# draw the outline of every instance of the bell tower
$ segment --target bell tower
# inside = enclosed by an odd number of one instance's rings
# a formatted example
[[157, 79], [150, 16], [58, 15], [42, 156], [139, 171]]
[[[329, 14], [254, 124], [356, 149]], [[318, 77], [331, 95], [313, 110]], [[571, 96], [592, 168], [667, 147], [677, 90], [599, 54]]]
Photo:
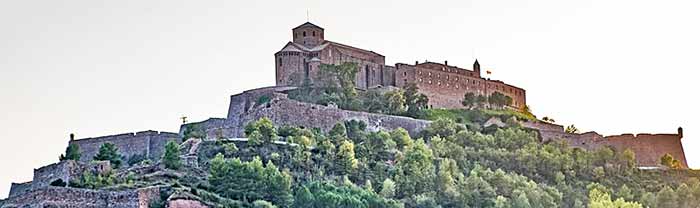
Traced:
[[309, 22], [305, 23], [292, 29], [293, 37], [293, 42], [299, 44], [306, 46], [304, 47], [312, 48], [321, 44], [324, 40], [324, 29], [320, 27]]
[[480, 65], [478, 61], [479, 60], [475, 60], [475, 61], [473, 65], [473, 70], [477, 75], [477, 77], [481, 77]]

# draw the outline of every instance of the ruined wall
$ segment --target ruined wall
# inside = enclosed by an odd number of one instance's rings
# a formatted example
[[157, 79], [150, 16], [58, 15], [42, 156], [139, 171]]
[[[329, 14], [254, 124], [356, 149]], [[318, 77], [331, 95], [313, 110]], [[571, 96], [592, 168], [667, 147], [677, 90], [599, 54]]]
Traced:
[[49, 186], [53, 182], [60, 179], [66, 184], [73, 178], [78, 176], [82, 173], [82, 169], [78, 163], [71, 160], [66, 160], [68, 161], [63, 161], [36, 169], [35, 168], [33, 178], [32, 185], [32, 189], [37, 189], [43, 187]]
[[132, 156], [137, 155], [144, 155], [151, 159], [159, 159], [163, 153], [165, 144], [171, 140], [180, 140], [180, 136], [175, 133], [148, 131], [131, 133], [100, 137], [75, 140], [68, 142], [71, 144], [75, 144], [79, 146], [81, 154], [81, 162], [90, 162], [98, 152], [101, 145], [107, 142], [113, 143], [119, 150], [120, 154], [124, 156], [127, 159]]
[[135, 190], [119, 191], [110, 191], [57, 187], [46, 187], [41, 189], [35, 190], [18, 196], [10, 197], [2, 207], [5, 208], [15, 207], [32, 208], [57, 207], [72, 207], [95, 208], [102, 208], [106, 207], [117, 208], [147, 208], [151, 198], [159, 195], [153, 193], [159, 188], [148, 188]]

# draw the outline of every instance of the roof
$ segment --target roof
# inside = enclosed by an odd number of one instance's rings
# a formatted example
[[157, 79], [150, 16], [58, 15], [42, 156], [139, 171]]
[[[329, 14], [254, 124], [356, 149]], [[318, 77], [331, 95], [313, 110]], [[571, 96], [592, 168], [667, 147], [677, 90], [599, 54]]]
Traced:
[[325, 29], [321, 27], [309, 22], [305, 22], [307, 23], [303, 23], [303, 24], [296, 27], [291, 30], [295, 30], [299, 28], [306, 27], [314, 27], [318, 28], [322, 30], [323, 30]]

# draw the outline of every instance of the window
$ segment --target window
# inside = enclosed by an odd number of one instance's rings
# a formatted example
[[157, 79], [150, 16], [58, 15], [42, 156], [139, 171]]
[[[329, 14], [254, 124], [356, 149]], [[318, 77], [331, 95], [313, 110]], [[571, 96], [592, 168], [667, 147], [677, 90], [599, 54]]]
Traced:
[[404, 71], [403, 76], [407, 76], [407, 72], [405, 72]]
[[305, 31], [302, 33], [304, 38], [305, 36], [306, 38], [306, 31]]
[[316, 34], [315, 31], [312, 31], [312, 36], [314, 36], [315, 38]]
[[279, 58], [278, 60], [279, 66], [282, 66], [282, 58]]

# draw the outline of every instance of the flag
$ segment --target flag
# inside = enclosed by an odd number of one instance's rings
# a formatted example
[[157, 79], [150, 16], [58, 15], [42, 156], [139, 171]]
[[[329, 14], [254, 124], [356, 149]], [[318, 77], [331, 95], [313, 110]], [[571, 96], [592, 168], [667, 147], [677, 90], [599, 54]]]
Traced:
[[488, 70], [485, 72], [489, 75], [493, 73], [489, 70]]

